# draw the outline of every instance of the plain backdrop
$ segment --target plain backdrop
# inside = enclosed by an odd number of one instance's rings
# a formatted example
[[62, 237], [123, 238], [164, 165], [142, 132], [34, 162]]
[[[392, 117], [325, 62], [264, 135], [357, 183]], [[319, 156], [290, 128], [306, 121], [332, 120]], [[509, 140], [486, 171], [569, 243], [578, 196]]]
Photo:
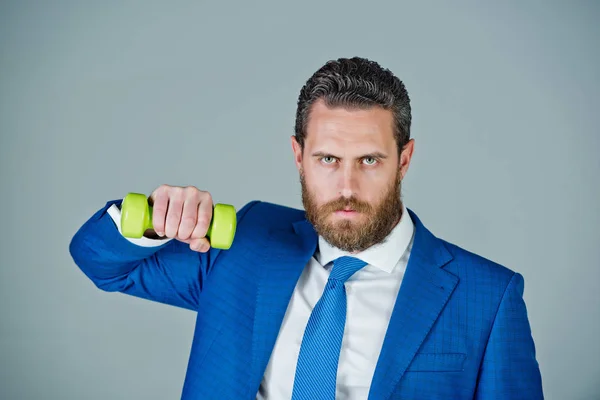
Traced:
[[536, 2], [267, 1], [255, 2], [144, 1], [0, 1], [0, 212], [2, 228], [0, 259], [0, 399], [174, 399], [180, 397], [193, 331], [195, 313], [123, 295], [100, 292], [76, 267], [67, 249], [74, 232], [107, 201], [132, 192], [149, 193], [160, 184], [193, 185], [211, 192], [216, 200], [240, 207], [254, 198], [301, 208], [300, 187], [290, 148], [298, 91], [311, 74], [330, 58], [361, 56], [376, 60], [404, 81], [411, 97], [415, 153], [404, 187], [404, 201], [436, 235], [525, 275], [525, 296], [547, 399], [600, 399], [600, 178], [600, 119], [600, 4], [594, 1]]

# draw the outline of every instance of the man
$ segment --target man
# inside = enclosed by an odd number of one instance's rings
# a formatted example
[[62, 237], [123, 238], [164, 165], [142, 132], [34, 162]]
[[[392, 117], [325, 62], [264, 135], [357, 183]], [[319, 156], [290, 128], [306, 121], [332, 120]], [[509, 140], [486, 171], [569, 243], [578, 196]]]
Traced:
[[410, 138], [411, 110], [405, 86], [391, 72], [364, 58], [330, 60], [310, 78], [300, 92], [292, 148], [301, 183], [304, 211], [259, 201], [248, 202], [238, 213], [237, 233], [230, 250], [213, 249], [205, 237], [212, 214], [211, 194], [192, 187], [159, 186], [148, 199], [153, 205], [153, 228], [141, 239], [126, 239], [120, 234], [119, 217], [121, 200], [109, 201], [78, 230], [69, 246], [73, 258], [82, 271], [102, 290], [120, 292], [197, 311], [197, 320], [182, 399], [543, 399], [540, 374], [523, 297], [523, 276], [434, 236], [401, 200], [400, 183], [408, 171], [415, 140]]

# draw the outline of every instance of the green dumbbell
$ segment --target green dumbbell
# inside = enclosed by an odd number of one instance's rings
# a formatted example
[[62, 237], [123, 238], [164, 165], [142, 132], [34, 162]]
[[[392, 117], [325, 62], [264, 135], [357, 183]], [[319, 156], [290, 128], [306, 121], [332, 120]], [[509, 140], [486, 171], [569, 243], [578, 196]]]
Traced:
[[[147, 229], [153, 229], [152, 218], [152, 208], [148, 203], [148, 199], [145, 194], [133, 193], [129, 193], [125, 197], [122, 203], [121, 210], [121, 229], [123, 236], [130, 238], [141, 238]], [[206, 236], [209, 240], [211, 247], [226, 250], [231, 247], [235, 234], [237, 222], [235, 207], [225, 204], [215, 204], [213, 208], [213, 216], [208, 229]]]

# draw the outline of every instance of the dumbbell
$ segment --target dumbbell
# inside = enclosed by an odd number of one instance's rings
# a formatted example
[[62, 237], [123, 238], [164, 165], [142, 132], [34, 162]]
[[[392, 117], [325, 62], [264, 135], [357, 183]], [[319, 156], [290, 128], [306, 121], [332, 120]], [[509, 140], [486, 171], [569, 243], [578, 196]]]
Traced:
[[[128, 193], [123, 200], [121, 207], [121, 229], [123, 236], [130, 238], [141, 238], [147, 229], [153, 229], [152, 218], [153, 213], [152, 208], [148, 203], [148, 199], [146, 195], [137, 193]], [[235, 234], [237, 222], [236, 212], [233, 206], [225, 204], [215, 204], [213, 208], [213, 216], [208, 229], [206, 236], [209, 240], [211, 247], [226, 250], [231, 247]]]

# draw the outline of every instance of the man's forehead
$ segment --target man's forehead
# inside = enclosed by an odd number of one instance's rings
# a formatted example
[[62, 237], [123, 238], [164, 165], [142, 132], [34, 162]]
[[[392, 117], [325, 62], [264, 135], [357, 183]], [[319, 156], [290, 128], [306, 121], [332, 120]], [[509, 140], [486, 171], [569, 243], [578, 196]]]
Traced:
[[392, 112], [379, 107], [375, 107], [367, 109], [358, 109], [354, 110], [340, 107], [330, 108], [321, 103], [314, 105], [308, 119], [306, 128], [307, 138], [312, 134], [317, 140], [322, 137], [327, 138], [349, 140], [369, 140], [378, 139], [373, 137], [369, 138], [368, 136], [379, 136], [383, 137], [393, 135], [394, 127], [394, 121]]
[[346, 123], [339, 123], [331, 122], [316, 126], [315, 129], [307, 129], [305, 144], [314, 151], [320, 151], [347, 150], [354, 149], [360, 152], [369, 152], [373, 151], [384, 152], [396, 146], [392, 128], [384, 129], [380, 127], [366, 124]]

